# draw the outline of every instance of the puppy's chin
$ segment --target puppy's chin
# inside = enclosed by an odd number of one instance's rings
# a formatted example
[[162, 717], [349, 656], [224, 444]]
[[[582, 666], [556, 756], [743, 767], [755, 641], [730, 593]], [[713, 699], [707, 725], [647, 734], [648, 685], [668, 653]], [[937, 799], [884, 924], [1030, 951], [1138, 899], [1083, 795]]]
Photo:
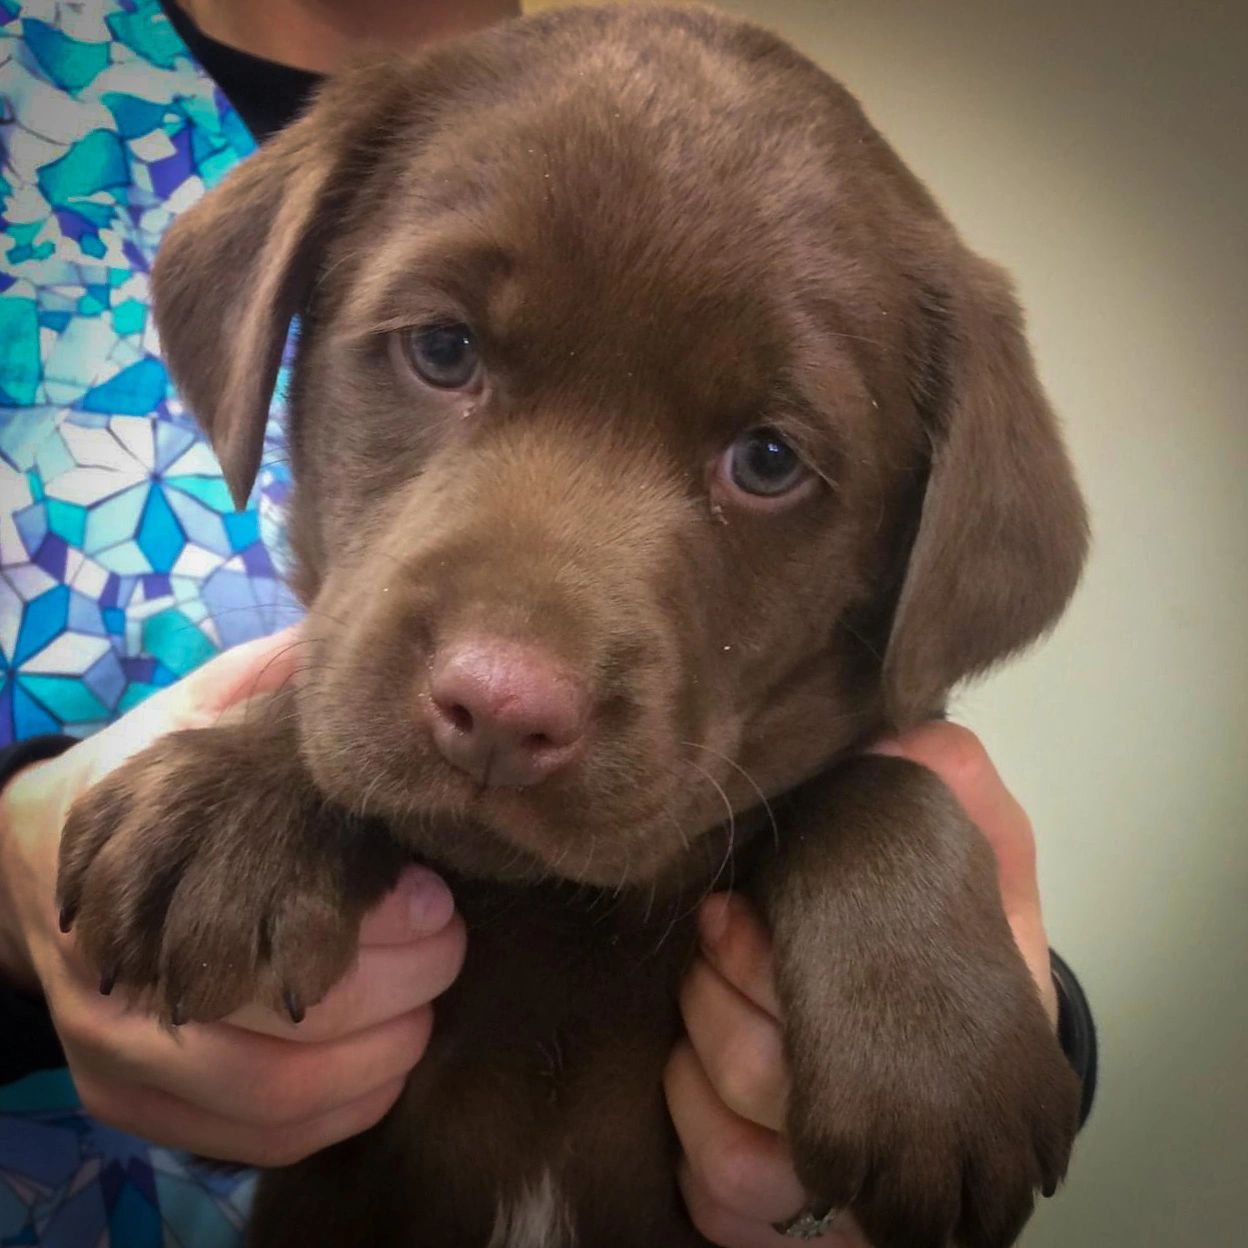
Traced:
[[346, 735], [355, 748], [338, 750], [324, 732], [305, 742], [305, 759], [320, 790], [333, 801], [364, 816], [381, 819], [412, 852], [436, 865], [467, 877], [519, 883], [558, 879], [597, 888], [650, 887], [657, 879], [702, 879], [722, 863], [724, 852], [718, 836], [706, 834], [729, 822], [723, 786], [691, 783], [675, 768], [636, 766], [607, 793], [574, 774], [528, 788], [484, 787], [414, 741], [401, 751], [357, 728]]
[[394, 810], [385, 812], [388, 820], [417, 853], [466, 876], [512, 882], [559, 880], [599, 888], [649, 887], [655, 880], [705, 874], [704, 867], [718, 851], [707, 850], [701, 830], [715, 826], [715, 810], [707, 803], [691, 802], [687, 791], [672, 783], [638, 787], [644, 798], [613, 804], [546, 795], [522, 788], [482, 788], [461, 777], [451, 775], [439, 789], [440, 800], [431, 800], [427, 789], [419, 816], [398, 819]]

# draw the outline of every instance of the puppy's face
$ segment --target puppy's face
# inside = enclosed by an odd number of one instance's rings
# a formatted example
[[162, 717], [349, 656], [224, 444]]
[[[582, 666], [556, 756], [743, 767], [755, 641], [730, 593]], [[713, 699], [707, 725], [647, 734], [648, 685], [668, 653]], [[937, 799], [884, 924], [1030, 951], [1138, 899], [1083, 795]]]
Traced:
[[[952, 660], [898, 635], [908, 597], [985, 596], [950, 581], [916, 588], [915, 533], [932, 509], [930, 441], [947, 432], [958, 398], [957, 317], [972, 285], [952, 233], [846, 97], [807, 64], [760, 33], [701, 13], [582, 15], [513, 26], [413, 65], [359, 71], [173, 235], [156, 281], [161, 324], [175, 373], [212, 432], [236, 488], [251, 446], [245, 396], [197, 402], [198, 363], [179, 364], [176, 306], [209, 238], [220, 249], [233, 221], [267, 202], [270, 322], [299, 311], [302, 335], [291, 395], [292, 537], [311, 620], [299, 701], [305, 755], [319, 786], [338, 801], [386, 817], [422, 850], [463, 871], [500, 875], [551, 873], [601, 886], [640, 882], [709, 852], [703, 834], [803, 778], [865, 734], [932, 709], [950, 681], [1038, 632], [1070, 590], [1081, 546], [1078, 500], [1031, 374], [995, 377], [1003, 410], [962, 419], [1016, 426], [997, 442], [976, 433], [986, 495], [1017, 489], [1009, 441], [1038, 440], [1067, 512], [1069, 564], [984, 654], [972, 638]], [[996, 508], [985, 511], [983, 541], [1014, 541]], [[984, 616], [950, 625], [933, 605], [934, 630], [1003, 627]], [[956, 562], [966, 538], [944, 531], [936, 564]]]

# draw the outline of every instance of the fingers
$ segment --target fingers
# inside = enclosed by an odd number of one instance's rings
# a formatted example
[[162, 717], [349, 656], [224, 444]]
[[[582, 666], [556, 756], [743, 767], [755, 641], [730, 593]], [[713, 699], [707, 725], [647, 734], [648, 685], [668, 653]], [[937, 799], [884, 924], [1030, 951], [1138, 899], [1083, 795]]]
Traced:
[[307, 643], [301, 636], [297, 625], [272, 635], [235, 646], [194, 671], [175, 687], [193, 704], [199, 704], [207, 714], [213, 714], [249, 698], [277, 690], [289, 680], [299, 665], [300, 647]]
[[305, 1045], [352, 1036], [430, 1002], [447, 989], [459, 973], [467, 946], [463, 919], [455, 914], [440, 932], [409, 945], [381, 945], [362, 947], [356, 967], [332, 988], [323, 1001], [309, 1008], [300, 1024], [261, 1005], [252, 1003], [233, 1013], [224, 1025]]
[[723, 1101], [689, 1040], [679, 1042], [665, 1070], [665, 1086], [670, 1112], [686, 1159], [698, 1186], [715, 1205], [734, 1215], [769, 1222], [785, 1219], [802, 1207], [806, 1197], [796, 1177], [788, 1151], [779, 1135], [732, 1112]]
[[774, 986], [771, 937], [757, 912], [745, 898], [733, 893], [715, 893], [701, 905], [698, 917], [701, 946], [704, 955], [725, 979], [757, 1007], [774, 1018], [779, 1018], [780, 1012]]
[[[725, 1248], [791, 1248], [799, 1241], [775, 1231], [771, 1223], [758, 1218], [739, 1215], [717, 1204], [687, 1163], [682, 1161], [678, 1171], [678, 1182], [694, 1225], [710, 1242]], [[821, 1245], [825, 1248], [871, 1248], [850, 1215], [844, 1214], [835, 1229], [819, 1237], [803, 1237], [805, 1242]]]
[[741, 914], [727, 927], [738, 931], [716, 943], [704, 943], [705, 957], [697, 960], [682, 986], [680, 1003], [686, 1031], [705, 1074], [724, 1106], [735, 1115], [772, 1131], [782, 1130], [788, 1094], [788, 1079], [781, 1031], [775, 1014], [755, 1003], [760, 999], [776, 1010], [769, 972], [769, 952], [765, 947], [765, 934], [751, 914]]
[[365, 916], [361, 926], [360, 943], [362, 947], [405, 944], [442, 930], [450, 920], [454, 910], [454, 902], [449, 889], [436, 873], [423, 866], [411, 865], [403, 869], [395, 886], [379, 904]]
[[210, 1109], [221, 1117], [259, 1127], [299, 1121], [325, 1112], [376, 1089], [382, 1083], [405, 1076], [422, 1056], [430, 1034], [432, 1010], [425, 1005], [347, 1037], [315, 1044], [300, 1044], [222, 1024], [188, 1026], [172, 1034], [141, 1014], [129, 1013], [108, 1017], [108, 1010], [57, 1020], [76, 1076], [85, 1071], [101, 1080], [140, 1085]]
[[[703, 951], [682, 986], [681, 1007], [688, 1037], [674, 1051], [665, 1073], [665, 1088], [670, 1112], [684, 1153], [678, 1178], [691, 1216], [702, 1235], [725, 1248], [781, 1248], [792, 1240], [776, 1232], [770, 1224], [792, 1218], [807, 1201], [781, 1133], [789, 1089], [773, 979], [771, 939], [754, 908], [737, 894], [716, 894], [704, 903], [699, 915]], [[839, 1248], [866, 1248], [849, 1221], [844, 1227], [816, 1241]]]
[[60, 990], [49, 995], [75, 1079], [96, 1114], [113, 1124], [211, 1156], [276, 1165], [272, 1158], [302, 1156], [369, 1125], [384, 1112], [427, 1047], [432, 1021], [430, 1002], [451, 984], [463, 963], [466, 934], [445, 884], [426, 867], [405, 868], [395, 889], [367, 916], [357, 965], [298, 1026], [262, 1006], [251, 1004], [221, 1023], [167, 1031], [117, 996], [102, 998], [72, 957], [62, 964]]
[[466, 948], [466, 933], [461, 919], [455, 914], [453, 897], [441, 878], [424, 866], [412, 865], [403, 869], [394, 888], [365, 918], [361, 926], [359, 957], [355, 966], [298, 1024], [255, 1002], [233, 1013], [225, 1022], [237, 1027], [302, 1043], [317, 1043], [358, 1032], [429, 1002], [450, 986], [461, 968]]
[[74, 1077], [87, 1114], [163, 1146], [192, 1152], [201, 1156], [265, 1167], [288, 1165], [368, 1128], [380, 1120], [402, 1092], [404, 1078], [396, 1078], [356, 1098], [305, 1120], [258, 1128], [221, 1115], [158, 1089], [98, 1079], [88, 1073]]
[[[689, 1042], [682, 1041], [673, 1053], [665, 1073], [665, 1088], [672, 1117], [684, 1154], [677, 1176], [693, 1223], [708, 1240], [725, 1248], [781, 1248], [795, 1241], [774, 1231], [771, 1223], [787, 1221], [806, 1205], [807, 1199], [793, 1169], [791, 1156], [779, 1135], [732, 1113], [723, 1103]], [[839, 1228], [813, 1241], [831, 1248], [868, 1248], [848, 1215]]]

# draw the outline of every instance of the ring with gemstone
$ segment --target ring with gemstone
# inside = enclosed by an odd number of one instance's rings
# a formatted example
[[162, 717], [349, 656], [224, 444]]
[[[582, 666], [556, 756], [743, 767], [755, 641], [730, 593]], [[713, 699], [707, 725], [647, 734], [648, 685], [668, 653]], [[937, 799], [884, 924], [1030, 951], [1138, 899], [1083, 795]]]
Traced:
[[788, 1221], [773, 1224], [774, 1229], [785, 1236], [800, 1239], [813, 1239], [823, 1235], [836, 1228], [843, 1210], [832, 1206], [820, 1206], [812, 1204]]

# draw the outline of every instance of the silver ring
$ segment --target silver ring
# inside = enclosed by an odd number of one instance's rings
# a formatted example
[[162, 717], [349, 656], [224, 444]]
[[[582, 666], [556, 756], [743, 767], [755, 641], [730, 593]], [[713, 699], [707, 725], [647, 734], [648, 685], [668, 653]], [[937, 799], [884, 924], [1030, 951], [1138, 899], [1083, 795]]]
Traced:
[[842, 1210], [832, 1206], [820, 1206], [812, 1203], [788, 1221], [773, 1224], [773, 1229], [785, 1236], [804, 1240], [815, 1239], [835, 1229], [841, 1217]]

